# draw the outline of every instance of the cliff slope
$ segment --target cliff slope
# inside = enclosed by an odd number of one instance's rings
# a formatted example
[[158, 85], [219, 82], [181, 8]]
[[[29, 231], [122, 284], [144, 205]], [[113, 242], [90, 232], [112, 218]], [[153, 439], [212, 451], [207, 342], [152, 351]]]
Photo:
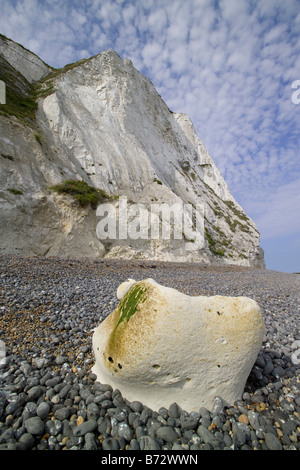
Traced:
[[[6, 105], [0, 105], [0, 200], [1, 234], [0, 254], [11, 253], [24, 255], [117, 257], [191, 261], [264, 267], [263, 253], [259, 245], [259, 234], [255, 225], [233, 198], [225, 182], [196, 132], [188, 116], [171, 112], [150, 81], [136, 70], [129, 59], [122, 60], [115, 51], [110, 50], [58, 70], [48, 66], [35, 55], [7, 38], [0, 36], [0, 79], [6, 83], [7, 97]], [[118, 229], [126, 207], [128, 212], [126, 222], [132, 236], [101, 238], [98, 224], [102, 219], [94, 204], [81, 204], [70, 193], [53, 191], [52, 186], [69, 180], [84, 181], [89, 187], [102, 190], [98, 203], [105, 203], [115, 210]], [[151, 236], [150, 226], [146, 238], [138, 235], [142, 219], [146, 212], [150, 224], [152, 209], [162, 204], [166, 207], [184, 207], [190, 224], [200, 219], [199, 237], [182, 225], [182, 237], [178, 237], [178, 219], [171, 214], [170, 221], [171, 237]], [[168, 215], [159, 211], [159, 221], [166, 224]]]

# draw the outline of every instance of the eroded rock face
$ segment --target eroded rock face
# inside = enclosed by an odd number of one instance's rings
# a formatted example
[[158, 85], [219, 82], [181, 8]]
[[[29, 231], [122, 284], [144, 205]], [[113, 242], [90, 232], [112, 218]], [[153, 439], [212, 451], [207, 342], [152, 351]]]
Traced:
[[221, 396], [226, 403], [231, 404], [236, 400], [240, 399], [247, 379], [262, 344], [264, 326], [260, 308], [256, 302], [246, 297], [201, 296], [191, 297], [171, 288], [160, 285], [151, 278], [134, 283], [131, 279], [118, 288], [118, 296], [121, 300], [118, 306], [95, 331], [93, 337], [93, 346], [96, 362], [93, 370], [100, 382], [111, 384], [114, 388], [118, 388], [129, 401], [138, 400], [155, 410], [175, 402], [188, 411], [198, 411], [201, 406], [211, 409], [215, 396]]
[[19, 44], [0, 34], [0, 54], [4, 56], [15, 69], [24, 76], [29, 83], [35, 82], [39, 80], [45, 76], [50, 73], [51, 69], [48, 65], [44, 63], [41, 59], [31, 52]]
[[[53, 70], [34, 54], [0, 34], [0, 74], [8, 89], [36, 102], [37, 110], [24, 116], [24, 105], [9, 110], [3, 106], [0, 113], [0, 218], [3, 222], [0, 234], [0, 254], [10, 254], [76, 257], [91, 256], [242, 265], [260, 268], [265, 267], [262, 250], [259, 245], [259, 233], [254, 223], [233, 198], [226, 183], [199, 137], [189, 117], [184, 114], [171, 112], [149, 80], [136, 70], [131, 61], [120, 57], [116, 52], [109, 50], [58, 70]], [[127, 198], [132, 215], [138, 203], [149, 212], [153, 205], [172, 207], [176, 204], [189, 206], [190, 221], [195, 221], [200, 213], [203, 224], [200, 242], [186, 227], [176, 233], [177, 223], [170, 221], [171, 237], [120, 237], [108, 239], [97, 236], [96, 229], [99, 219], [94, 210], [78, 207], [71, 196], [53, 195], [49, 188], [70, 179], [83, 180], [90, 186], [104, 190], [113, 200], [119, 218], [121, 197]], [[161, 223], [167, 216], [160, 214]]]

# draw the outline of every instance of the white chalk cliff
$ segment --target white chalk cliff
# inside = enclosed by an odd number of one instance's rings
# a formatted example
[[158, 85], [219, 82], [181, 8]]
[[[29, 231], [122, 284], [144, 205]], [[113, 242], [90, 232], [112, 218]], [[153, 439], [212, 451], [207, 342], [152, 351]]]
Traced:
[[[259, 233], [254, 223], [233, 198], [225, 182], [196, 132], [188, 115], [172, 113], [148, 79], [136, 70], [129, 59], [122, 60], [117, 53], [111, 50], [59, 70], [53, 69], [29, 51], [0, 35], [0, 80], [5, 81], [8, 92], [7, 105], [0, 105], [0, 201], [1, 235], [0, 254], [11, 253], [23, 255], [123, 257], [229, 264], [264, 267], [263, 253], [259, 245]], [[203, 243], [198, 245], [183, 231], [182, 240], [144, 239], [100, 240], [95, 231], [100, 220], [95, 210], [89, 206], [83, 208], [69, 195], [56, 194], [50, 187], [67, 180], [84, 180], [90, 186], [104, 190], [113, 198], [107, 201], [114, 206], [117, 214], [121, 196], [127, 197], [129, 207], [139, 202], [150, 210], [152, 204], [188, 204], [194, 210], [201, 204], [204, 212]], [[30, 106], [36, 103], [34, 116]], [[20, 105], [20, 98], [28, 101]]]

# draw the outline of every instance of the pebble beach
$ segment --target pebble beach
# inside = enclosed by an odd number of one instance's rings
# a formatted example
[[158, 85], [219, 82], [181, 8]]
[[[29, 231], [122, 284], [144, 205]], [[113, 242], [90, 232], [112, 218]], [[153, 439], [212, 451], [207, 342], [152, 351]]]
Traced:
[[[136, 260], [31, 258], [11, 256], [1, 256], [0, 264], [0, 450], [104, 450], [115, 451], [138, 450], [145, 451], [256, 450], [300, 450], [300, 275], [233, 266], [221, 266]], [[265, 325], [263, 345], [249, 376], [241, 399], [230, 406], [225, 405], [221, 397], [216, 397], [212, 411], [200, 407], [198, 412], [187, 413], [176, 404], [154, 411], [138, 401], [130, 402], [117, 390], [113, 390], [110, 385], [97, 382], [92, 370], [94, 359], [92, 348], [92, 332], [117, 306], [116, 292], [119, 285], [129, 278], [140, 280], [149, 278], [190, 295], [216, 295], [247, 296], [257, 301], [261, 308]]]

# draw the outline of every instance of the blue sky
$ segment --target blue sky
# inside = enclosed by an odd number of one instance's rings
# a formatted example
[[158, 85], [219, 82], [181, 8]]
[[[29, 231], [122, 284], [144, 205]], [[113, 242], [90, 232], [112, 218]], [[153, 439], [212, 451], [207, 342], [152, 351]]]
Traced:
[[300, 0], [157, 0], [85, 0], [81, 1], [47, 0], [1, 0], [0, 32], [29, 48], [51, 66], [58, 67], [112, 48], [124, 59], [129, 56], [136, 68], [150, 79], [171, 110], [189, 114], [199, 135], [225, 179], [234, 197], [255, 222], [261, 234], [261, 244], [264, 249], [267, 268], [289, 272], [300, 272], [300, 103], [300, 92], [292, 88], [293, 81], [300, 80]]

